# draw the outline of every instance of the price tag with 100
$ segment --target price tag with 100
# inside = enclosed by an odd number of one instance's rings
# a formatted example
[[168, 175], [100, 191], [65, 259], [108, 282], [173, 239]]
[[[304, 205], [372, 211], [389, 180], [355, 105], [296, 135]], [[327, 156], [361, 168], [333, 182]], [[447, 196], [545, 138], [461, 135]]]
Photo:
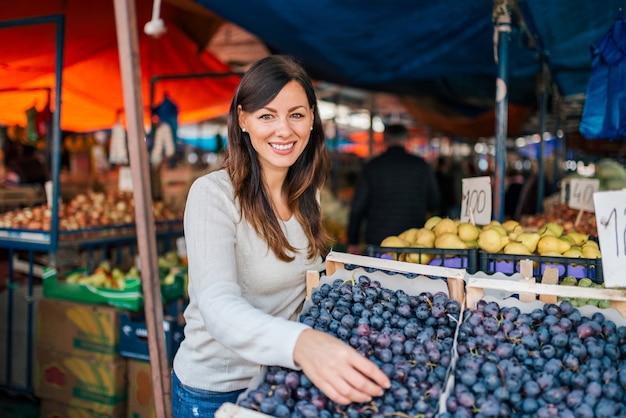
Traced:
[[460, 222], [468, 222], [479, 225], [485, 225], [490, 223], [492, 214], [492, 197], [491, 178], [489, 176], [462, 178], [462, 197]]
[[602, 254], [602, 266], [604, 283], [606, 288], [622, 287], [626, 287], [626, 190], [608, 191], [594, 193], [593, 198], [596, 210], [595, 210], [598, 233], [599, 243]]

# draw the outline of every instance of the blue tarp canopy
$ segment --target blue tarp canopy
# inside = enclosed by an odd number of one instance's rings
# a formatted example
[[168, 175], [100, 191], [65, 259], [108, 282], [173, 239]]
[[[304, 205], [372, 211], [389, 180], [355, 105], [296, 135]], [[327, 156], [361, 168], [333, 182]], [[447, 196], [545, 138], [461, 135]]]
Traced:
[[[494, 108], [497, 64], [494, 58], [494, 2], [490, 0], [459, 1], [455, 0], [424, 1], [420, 0], [367, 1], [343, 0], [240, 0], [233, 2], [218, 0], [195, 0], [209, 10], [255, 34], [275, 53], [287, 53], [299, 58], [314, 78], [347, 86], [399, 94], [416, 100], [423, 108], [425, 102], [435, 112], [472, 118]], [[591, 68], [590, 46], [609, 29], [615, 20], [623, 0], [520, 0], [509, 2], [512, 18], [512, 29], [509, 47], [509, 102], [511, 106], [535, 107], [537, 103], [537, 80], [544, 62], [549, 68], [552, 82], [561, 97], [585, 95]]]

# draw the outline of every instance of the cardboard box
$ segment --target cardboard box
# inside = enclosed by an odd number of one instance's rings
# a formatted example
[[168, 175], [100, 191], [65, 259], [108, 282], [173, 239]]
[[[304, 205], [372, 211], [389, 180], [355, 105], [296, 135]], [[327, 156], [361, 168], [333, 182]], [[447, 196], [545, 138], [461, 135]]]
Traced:
[[43, 399], [40, 403], [40, 418], [65, 418], [69, 417], [76, 418], [110, 418], [111, 414], [105, 414], [97, 413], [88, 409], [71, 406], [72, 405], [62, 404], [54, 401]]
[[123, 311], [112, 307], [79, 303], [47, 298], [43, 297], [40, 302], [38, 311], [37, 324], [37, 346], [48, 350], [75, 356], [83, 356], [104, 361], [112, 361], [119, 358], [119, 335], [120, 323], [119, 316]]
[[112, 417], [123, 417], [126, 413], [127, 383], [126, 368], [126, 361], [122, 359], [111, 361], [94, 360], [81, 356], [73, 356], [40, 348], [37, 351], [37, 360], [35, 366], [35, 393], [37, 397], [73, 407], [85, 409]]
[[128, 359], [127, 364], [128, 392], [127, 397], [128, 401], [127, 408], [127, 418], [154, 418], [156, 414], [153, 396], [153, 389], [151, 375], [150, 363], [145, 361]]

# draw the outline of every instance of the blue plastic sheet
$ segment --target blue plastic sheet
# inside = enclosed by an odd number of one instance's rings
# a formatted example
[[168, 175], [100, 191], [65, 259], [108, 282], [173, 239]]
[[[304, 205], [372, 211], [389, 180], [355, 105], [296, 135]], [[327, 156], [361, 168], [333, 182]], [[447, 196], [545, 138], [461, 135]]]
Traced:
[[622, 13], [620, 14], [610, 29], [597, 41], [591, 46], [592, 66], [581, 122], [579, 129], [582, 135], [589, 139], [626, 139], [626, 28]]

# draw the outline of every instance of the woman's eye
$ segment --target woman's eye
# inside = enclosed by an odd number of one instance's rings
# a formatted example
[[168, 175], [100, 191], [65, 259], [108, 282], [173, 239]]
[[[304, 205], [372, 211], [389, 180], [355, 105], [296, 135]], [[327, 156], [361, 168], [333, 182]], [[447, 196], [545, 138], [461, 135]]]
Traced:
[[264, 120], [268, 120], [272, 118], [272, 115], [270, 114], [264, 114], [260, 116], [260, 119]]
[[304, 115], [300, 113], [294, 113], [293, 115], [292, 113], [292, 118], [299, 119], [304, 117]]

